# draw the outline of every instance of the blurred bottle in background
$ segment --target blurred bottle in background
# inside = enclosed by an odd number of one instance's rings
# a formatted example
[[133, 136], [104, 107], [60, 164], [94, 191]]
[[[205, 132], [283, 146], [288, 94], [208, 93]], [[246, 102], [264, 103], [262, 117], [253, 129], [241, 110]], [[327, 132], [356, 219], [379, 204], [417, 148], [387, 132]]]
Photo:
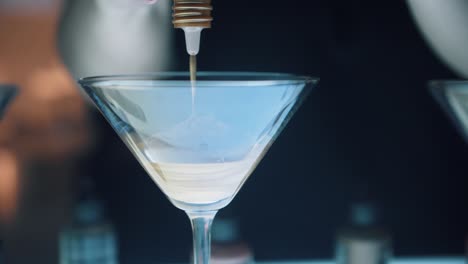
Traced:
[[113, 1], [101, 0], [78, 1], [68, 0], [0, 0], [0, 83], [10, 83], [18, 86], [19, 92], [0, 123], [0, 222], [9, 222], [4, 234], [5, 252], [9, 264], [36, 262], [41, 263], [57, 263], [58, 250], [57, 245], [58, 232], [69, 212], [71, 181], [75, 178], [79, 158], [90, 153], [90, 149], [96, 147], [95, 126], [89, 119], [89, 105], [85, 104], [74, 79], [88, 75], [131, 73], [166, 70], [166, 66], [172, 61], [170, 1], [163, 1], [153, 6], [145, 5], [144, 1], [120, 0]]
[[213, 223], [212, 232], [212, 249], [211, 264], [249, 264], [254, 262], [254, 256], [253, 252], [247, 243], [242, 238], [240, 230], [240, 225], [238, 220], [231, 211], [227, 208], [222, 210]]
[[388, 264], [392, 253], [390, 236], [382, 226], [379, 220], [379, 212], [378, 207], [374, 203], [367, 201], [352, 203], [350, 222], [347, 227], [341, 229], [337, 234], [336, 249], [336, 258], [337, 264]]
[[98, 197], [95, 192], [93, 183], [90, 178], [82, 177], [80, 180], [80, 188], [78, 196], [74, 206], [72, 218], [69, 224], [65, 226], [60, 235], [59, 244], [59, 264], [118, 264], [117, 237], [112, 224], [106, 216], [103, 203]]

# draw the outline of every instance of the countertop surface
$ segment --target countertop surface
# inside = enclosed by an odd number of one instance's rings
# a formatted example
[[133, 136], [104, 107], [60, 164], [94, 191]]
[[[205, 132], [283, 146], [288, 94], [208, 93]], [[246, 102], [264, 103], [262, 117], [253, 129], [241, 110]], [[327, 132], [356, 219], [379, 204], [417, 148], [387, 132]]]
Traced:
[[[408, 258], [396, 259], [390, 262], [390, 264], [464, 264], [468, 263], [466, 259], [462, 257], [446, 257], [444, 258]], [[335, 262], [327, 260], [311, 260], [309, 261], [306, 260], [302, 261], [295, 261], [273, 262], [258, 262], [258, 264], [334, 264]]]

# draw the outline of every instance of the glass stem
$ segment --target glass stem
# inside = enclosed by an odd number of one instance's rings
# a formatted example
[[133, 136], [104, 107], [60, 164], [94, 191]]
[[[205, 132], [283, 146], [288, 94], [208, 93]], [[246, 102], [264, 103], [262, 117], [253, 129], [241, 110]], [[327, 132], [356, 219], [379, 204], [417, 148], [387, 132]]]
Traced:
[[191, 221], [193, 233], [193, 264], [210, 264], [211, 244], [211, 226], [217, 211], [200, 211], [198, 212], [187, 212], [188, 215]]

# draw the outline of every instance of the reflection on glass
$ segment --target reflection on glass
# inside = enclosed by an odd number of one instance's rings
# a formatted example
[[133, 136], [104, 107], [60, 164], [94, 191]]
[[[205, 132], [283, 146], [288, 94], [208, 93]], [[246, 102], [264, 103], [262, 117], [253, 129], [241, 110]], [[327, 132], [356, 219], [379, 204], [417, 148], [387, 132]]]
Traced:
[[153, 75], [101, 77], [87, 78], [80, 81], [81, 85], [148, 173], [173, 204], [187, 213], [191, 220], [194, 233], [194, 263], [209, 263], [210, 255], [210, 234], [211, 224], [217, 211], [228, 205], [243, 184], [258, 164], [282, 129], [316, 81], [309, 78], [278, 74], [226, 73], [200, 73], [196, 86], [197, 92], [193, 94], [188, 74], [174, 73], [162, 73]]

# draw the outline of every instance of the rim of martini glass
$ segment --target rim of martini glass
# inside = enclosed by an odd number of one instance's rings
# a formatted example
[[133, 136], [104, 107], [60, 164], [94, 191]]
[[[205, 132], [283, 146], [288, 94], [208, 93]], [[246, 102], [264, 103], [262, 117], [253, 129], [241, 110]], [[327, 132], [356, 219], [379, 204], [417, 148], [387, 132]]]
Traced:
[[[208, 72], [198, 72], [196, 81], [199, 86], [220, 86], [253, 87], [290, 84], [288, 85], [317, 83], [320, 78], [284, 73], [260, 72]], [[150, 87], [160, 83], [167, 87], [186, 87], [188, 82], [190, 82], [190, 74], [187, 72], [156, 72], [152, 73], [132, 74], [107, 75], [86, 77], [78, 80], [81, 85], [95, 85], [99, 83], [104, 86], [111, 86], [114, 84], [131, 84], [137, 82], [144, 82], [138, 86], [146, 86]]]
[[429, 90], [435, 100], [440, 106], [443, 111], [449, 119], [461, 136], [468, 142], [468, 135], [467, 128], [464, 124], [464, 117], [459, 113], [460, 109], [456, 106], [452, 105], [449, 98], [448, 91], [453, 90], [468, 91], [468, 80], [460, 79], [443, 79], [439, 80], [435, 79], [428, 82]]
[[[436, 100], [440, 103], [445, 107], [449, 107], [450, 108], [445, 101], [445, 97], [447, 96], [444, 92], [449, 89], [458, 89], [456, 90], [464, 89], [468, 89], [468, 84], [468, 80], [464, 80], [462, 79], [458, 80], [444, 79], [437, 80], [430, 80], [428, 83], [429, 90], [431, 91]], [[451, 85], [467, 85], [466, 87], [451, 87]]]
[[[429, 80], [428, 85], [429, 89], [433, 96], [439, 104], [441, 104], [445, 110], [452, 114], [453, 111], [447, 101], [447, 94], [444, 92], [450, 89], [456, 89], [458, 90], [463, 89], [468, 89], [468, 84], [468, 80], [464, 80], [462, 79], [458, 80], [448, 79], [443, 79], [437, 80]], [[451, 85], [467, 85], [466, 87], [451, 87]]]
[[459, 80], [441, 79], [439, 80], [430, 80], [428, 83], [429, 87], [432, 89], [442, 88], [442, 89], [446, 88], [445, 85], [464, 84], [468, 84], [468, 80], [459, 79]]

